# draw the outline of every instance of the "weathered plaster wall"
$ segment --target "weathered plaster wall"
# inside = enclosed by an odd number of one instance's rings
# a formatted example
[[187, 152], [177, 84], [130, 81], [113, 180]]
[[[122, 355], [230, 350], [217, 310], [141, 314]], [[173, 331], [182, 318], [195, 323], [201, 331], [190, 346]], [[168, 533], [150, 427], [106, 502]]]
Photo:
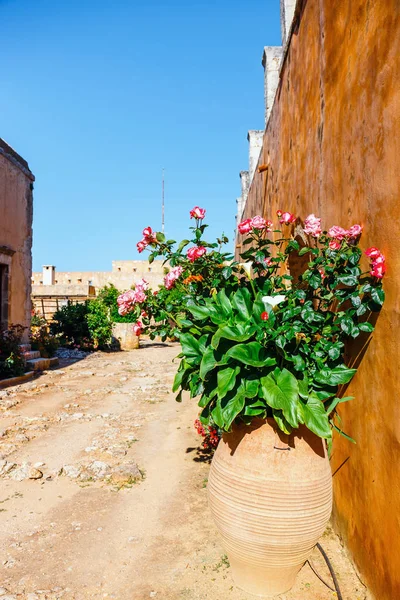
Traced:
[[361, 246], [377, 245], [387, 257], [388, 273], [384, 281], [387, 299], [368, 350], [348, 391], [356, 399], [340, 408], [344, 429], [358, 441], [356, 446], [336, 438], [332, 463], [335, 497], [335, 524], [343, 537], [365, 582], [378, 600], [394, 600], [400, 597], [400, 380], [398, 374], [400, 359], [400, 245], [398, 239], [400, 215], [400, 3], [396, 0], [381, 2], [358, 0], [335, 2], [328, 0], [310, 0], [298, 3], [300, 18], [289, 45], [275, 102], [264, 138], [259, 164], [271, 163], [269, 170], [261, 174], [256, 171], [249, 193], [243, 218], [259, 213], [271, 217], [278, 208], [289, 210], [303, 218], [312, 212], [322, 217], [324, 226], [336, 224], [347, 227], [354, 223], [364, 224]]
[[31, 255], [32, 239], [32, 213], [33, 209], [32, 186], [34, 179], [26, 161], [13, 151], [4, 141], [0, 139], [0, 262], [9, 265], [9, 291], [8, 324], [20, 324], [26, 327], [30, 325], [31, 302], [30, 298], [32, 263]]

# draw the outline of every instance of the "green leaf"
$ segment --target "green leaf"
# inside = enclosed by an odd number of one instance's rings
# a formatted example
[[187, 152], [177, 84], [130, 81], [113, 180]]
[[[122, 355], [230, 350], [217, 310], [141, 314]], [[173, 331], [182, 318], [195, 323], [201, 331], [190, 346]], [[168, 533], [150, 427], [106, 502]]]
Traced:
[[239, 323], [235, 326], [231, 326], [227, 325], [221, 326], [219, 328], [214, 336], [215, 342], [213, 338], [212, 344], [214, 348], [218, 347], [218, 343], [220, 338], [224, 338], [230, 340], [241, 342], [247, 341], [251, 337], [252, 337], [256, 330], [254, 326], [253, 327], [245, 326]]
[[283, 416], [282, 411], [280, 410], [273, 409], [272, 412], [273, 412], [273, 416], [278, 426], [285, 434], [290, 435], [293, 429]]
[[215, 297], [215, 301], [216, 303], [220, 308], [225, 317], [229, 318], [232, 314], [232, 307], [230, 302], [226, 294], [224, 289], [223, 289], [219, 291]]
[[266, 367], [276, 365], [276, 359], [267, 356], [264, 347], [256, 341], [245, 344], [243, 342], [232, 347], [227, 351], [226, 356], [237, 360], [247, 365], [258, 367]]
[[224, 408], [222, 408], [222, 413], [224, 421], [224, 425], [225, 429], [230, 429], [231, 425], [234, 420], [243, 409], [245, 404], [245, 397], [241, 393], [237, 393], [233, 398], [228, 401]]
[[193, 316], [195, 319], [199, 320], [203, 320], [209, 317], [210, 313], [211, 312], [209, 307], [196, 304], [188, 304], [187, 307], [189, 311]]
[[353, 275], [342, 275], [337, 278], [337, 281], [345, 285], [345, 286], [352, 287], [357, 285], [358, 284], [358, 280], [357, 276]]
[[232, 275], [233, 271], [231, 267], [227, 266], [223, 268], [221, 272], [223, 277], [227, 280]]
[[181, 384], [183, 376], [185, 372], [185, 370], [183, 369], [179, 371], [178, 370], [175, 376], [173, 384], [172, 389], [173, 392], [177, 391]]
[[157, 232], [156, 235], [156, 239], [161, 243], [165, 242], [165, 235], [161, 232]]
[[339, 398], [335, 397], [329, 404], [329, 405], [325, 407], [326, 412], [329, 416], [332, 412], [336, 407], [339, 403], [343, 403], [351, 400], [355, 398], [353, 397], [349, 396], [347, 397]]
[[346, 434], [339, 428], [335, 425], [333, 425], [333, 428], [343, 437], [349, 441], [355, 444], [356, 444], [356, 441], [348, 435]]
[[307, 399], [309, 395], [308, 386], [308, 377], [306, 373], [304, 373], [303, 378], [303, 379], [298, 380], [298, 386], [299, 396], [302, 398]]
[[307, 404], [304, 404], [302, 408], [303, 412], [305, 426], [321, 438], [330, 438], [332, 435], [328, 417], [323, 402], [313, 394], [311, 394], [308, 399]]
[[201, 408], [203, 408], [207, 406], [211, 401], [212, 400], [212, 396], [208, 395], [203, 393], [203, 394], [198, 402], [198, 406]]
[[199, 372], [201, 379], [204, 379], [209, 372], [216, 366], [217, 362], [214, 355], [214, 350], [212, 346], [208, 346], [203, 356], [200, 365], [200, 370]]
[[182, 402], [182, 389], [178, 394], [175, 399], [178, 402]]
[[349, 369], [346, 365], [342, 364], [331, 369], [327, 368], [322, 369], [316, 373], [314, 377], [317, 382], [328, 385], [333, 386], [348, 383], [352, 379], [354, 375], [357, 371], [357, 369]]
[[359, 329], [362, 331], [370, 333], [374, 331], [374, 327], [371, 323], [367, 322], [363, 322], [358, 324]]
[[374, 302], [380, 306], [382, 306], [385, 299], [385, 294], [382, 288], [380, 287], [372, 287], [371, 292], [371, 297]]
[[300, 256], [304, 256], [303, 255], [310, 252], [312, 250], [308, 247], [304, 247], [299, 251], [298, 255]]
[[252, 304], [250, 292], [245, 288], [241, 289], [238, 289], [235, 293], [231, 298], [231, 302], [232, 306], [244, 320], [248, 321], [251, 317]]
[[182, 251], [184, 247], [190, 243], [190, 240], [187, 240], [185, 239], [181, 241], [177, 249], [177, 251], [178, 253]]
[[282, 369], [276, 368], [273, 372], [260, 380], [262, 393], [268, 405], [272, 408], [282, 410], [283, 415], [292, 427], [298, 427], [298, 418], [297, 407], [299, 399], [298, 380], [286, 368]]
[[260, 383], [258, 378], [253, 378], [255, 379], [242, 379], [241, 384], [241, 386], [244, 386], [244, 393], [246, 398], [253, 398], [257, 396], [258, 394], [259, 387]]
[[334, 361], [338, 359], [339, 358], [341, 354], [341, 350], [338, 346], [334, 345], [329, 348], [328, 353], [329, 358]]
[[240, 367], [238, 366], [234, 368], [228, 367], [222, 370], [219, 370], [217, 374], [218, 390], [218, 395], [221, 400], [225, 395], [235, 387], [236, 379], [237, 376], [240, 371]]
[[216, 405], [212, 411], [211, 414], [212, 418], [214, 422], [218, 427], [223, 428], [224, 426], [224, 420], [220, 403], [219, 399]]
[[266, 413], [266, 406], [264, 402], [260, 400], [256, 400], [258, 401], [254, 403], [249, 405], [246, 405], [244, 409], [244, 415], [253, 417], [258, 416], [265, 415]]
[[188, 333], [181, 334], [179, 336], [179, 340], [181, 344], [182, 348], [182, 352], [185, 356], [192, 357], [201, 357], [204, 352], [205, 352], [206, 348], [204, 344], [208, 336], [207, 335], [203, 336], [198, 340]]

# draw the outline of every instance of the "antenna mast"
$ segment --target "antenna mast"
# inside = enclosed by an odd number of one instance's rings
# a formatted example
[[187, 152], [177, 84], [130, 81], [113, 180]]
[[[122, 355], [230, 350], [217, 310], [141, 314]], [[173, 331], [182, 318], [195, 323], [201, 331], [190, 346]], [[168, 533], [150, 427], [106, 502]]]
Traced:
[[162, 170], [162, 233], [164, 233], [165, 225], [165, 195], [164, 172], [164, 167]]

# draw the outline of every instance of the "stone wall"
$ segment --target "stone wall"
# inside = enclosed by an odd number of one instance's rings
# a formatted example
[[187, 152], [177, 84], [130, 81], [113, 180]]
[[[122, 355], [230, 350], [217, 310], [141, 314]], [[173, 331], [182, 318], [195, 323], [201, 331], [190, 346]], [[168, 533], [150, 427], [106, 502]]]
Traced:
[[334, 2], [330, 0], [308, 0], [297, 2], [295, 21], [284, 55], [275, 101], [267, 124], [258, 165], [269, 165], [268, 170], [255, 172], [244, 209], [243, 219], [258, 214], [275, 218], [276, 209], [289, 210], [304, 219], [311, 212], [322, 217], [324, 227], [336, 224], [346, 228], [354, 223], [363, 223], [364, 229], [360, 246], [375, 245], [386, 255], [388, 270], [384, 282], [387, 298], [384, 308], [378, 319], [375, 333], [347, 393], [356, 397], [340, 409], [344, 428], [358, 443], [354, 445], [341, 438], [335, 439], [332, 461], [335, 500], [334, 521], [345, 542], [364, 581], [378, 600], [400, 599], [400, 459], [400, 415], [398, 366], [400, 362], [400, 277], [400, 246], [397, 236], [397, 226], [400, 222], [400, 84], [400, 5], [398, 1], [372, 2], [361, 0]]
[[[7, 143], [0, 139], [0, 262], [2, 273], [2, 312], [1, 317], [2, 325], [20, 324], [26, 327], [30, 327], [31, 302], [30, 298], [32, 265], [31, 249], [32, 245], [33, 187], [34, 177], [28, 167], [28, 163], [17, 154]], [[29, 336], [26, 329], [25, 340]]]
[[[122, 260], [120, 261], [112, 261], [112, 271], [61, 272], [55, 271], [54, 280], [55, 286], [60, 285], [64, 286], [71, 285], [90, 285], [94, 287], [96, 291], [102, 287], [112, 283], [121, 291], [129, 289], [137, 281], [142, 278], [146, 279], [152, 288], [157, 288], [163, 281], [165, 267], [161, 260], [155, 260], [151, 265], [145, 260]], [[32, 284], [36, 286], [41, 286], [44, 281], [43, 272], [34, 272], [32, 275]]]

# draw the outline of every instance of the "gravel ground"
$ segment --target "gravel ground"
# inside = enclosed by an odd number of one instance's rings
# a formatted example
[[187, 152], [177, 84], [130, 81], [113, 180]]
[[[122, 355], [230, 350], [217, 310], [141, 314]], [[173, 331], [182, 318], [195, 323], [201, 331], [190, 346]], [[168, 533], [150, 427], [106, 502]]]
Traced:
[[[182, 404], [176, 404], [170, 390], [176, 365], [172, 361], [179, 351], [176, 345], [142, 343], [141, 350], [122, 353], [98, 353], [60, 356], [60, 366], [25, 384], [0, 392], [0, 600], [95, 599], [141, 600], [147, 598], [167, 600], [252, 600], [232, 584], [229, 565], [208, 512], [206, 490], [209, 465], [198, 447], [199, 439], [192, 426], [197, 413], [196, 403], [186, 398]], [[345, 600], [365, 600], [367, 596], [336, 536], [328, 529], [321, 541], [337, 573]], [[324, 600], [338, 597], [314, 575], [309, 565], [304, 566], [292, 591], [279, 600]], [[329, 573], [316, 549], [311, 559], [318, 572], [329, 582]]]

